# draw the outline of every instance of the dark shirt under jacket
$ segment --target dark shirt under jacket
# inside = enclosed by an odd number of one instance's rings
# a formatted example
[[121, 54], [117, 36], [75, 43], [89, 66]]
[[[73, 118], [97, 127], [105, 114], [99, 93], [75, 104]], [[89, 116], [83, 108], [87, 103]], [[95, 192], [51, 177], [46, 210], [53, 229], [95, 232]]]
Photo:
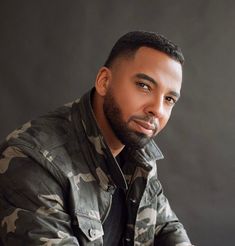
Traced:
[[[116, 246], [120, 246], [122, 245], [121, 241], [123, 232], [124, 232], [125, 227], [126, 223], [126, 198], [124, 190], [120, 188], [117, 188], [114, 193], [113, 195], [111, 209], [109, 214], [106, 220], [103, 225], [104, 233], [104, 246], [111, 246], [109, 245]], [[123, 162], [121, 160], [120, 155], [116, 157], [116, 159], [120, 167], [122, 167]]]

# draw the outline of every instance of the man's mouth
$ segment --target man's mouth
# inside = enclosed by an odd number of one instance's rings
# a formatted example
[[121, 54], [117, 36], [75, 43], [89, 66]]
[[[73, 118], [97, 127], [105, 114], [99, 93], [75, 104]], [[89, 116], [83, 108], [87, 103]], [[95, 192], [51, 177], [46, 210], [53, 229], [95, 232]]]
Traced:
[[157, 130], [157, 128], [156, 124], [150, 123], [152, 122], [137, 119], [133, 119], [134, 124], [135, 122], [135, 127], [137, 131], [145, 134], [149, 136], [151, 136], [155, 135], [155, 134]]

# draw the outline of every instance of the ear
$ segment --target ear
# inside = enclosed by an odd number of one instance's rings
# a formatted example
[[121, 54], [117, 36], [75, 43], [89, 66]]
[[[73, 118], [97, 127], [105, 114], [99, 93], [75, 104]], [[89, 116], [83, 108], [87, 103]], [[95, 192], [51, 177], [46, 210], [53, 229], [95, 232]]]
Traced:
[[101, 96], [105, 96], [108, 89], [109, 84], [112, 76], [111, 73], [111, 71], [106, 67], [101, 67], [99, 71], [98, 72], [96, 79], [95, 85], [97, 93]]

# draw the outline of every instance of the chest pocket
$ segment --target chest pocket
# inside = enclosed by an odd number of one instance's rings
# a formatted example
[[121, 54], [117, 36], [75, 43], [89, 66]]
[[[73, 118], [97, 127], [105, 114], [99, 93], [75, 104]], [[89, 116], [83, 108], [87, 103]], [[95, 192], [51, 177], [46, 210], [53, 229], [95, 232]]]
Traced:
[[103, 228], [101, 222], [101, 221], [96, 218], [95, 218], [88, 213], [82, 212], [83, 213], [77, 212], [76, 214], [78, 230], [78, 238], [81, 245], [103, 245], [103, 240], [102, 236], [104, 235]]

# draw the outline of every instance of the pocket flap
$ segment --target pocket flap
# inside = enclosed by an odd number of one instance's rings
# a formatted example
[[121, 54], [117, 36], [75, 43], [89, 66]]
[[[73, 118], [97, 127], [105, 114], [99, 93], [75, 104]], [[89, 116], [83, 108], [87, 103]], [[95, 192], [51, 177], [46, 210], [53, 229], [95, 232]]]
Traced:
[[78, 226], [85, 235], [89, 241], [93, 241], [103, 236], [104, 234], [102, 225], [100, 220], [95, 219], [88, 216], [89, 215], [81, 214], [80, 213], [75, 216], [77, 216]]

